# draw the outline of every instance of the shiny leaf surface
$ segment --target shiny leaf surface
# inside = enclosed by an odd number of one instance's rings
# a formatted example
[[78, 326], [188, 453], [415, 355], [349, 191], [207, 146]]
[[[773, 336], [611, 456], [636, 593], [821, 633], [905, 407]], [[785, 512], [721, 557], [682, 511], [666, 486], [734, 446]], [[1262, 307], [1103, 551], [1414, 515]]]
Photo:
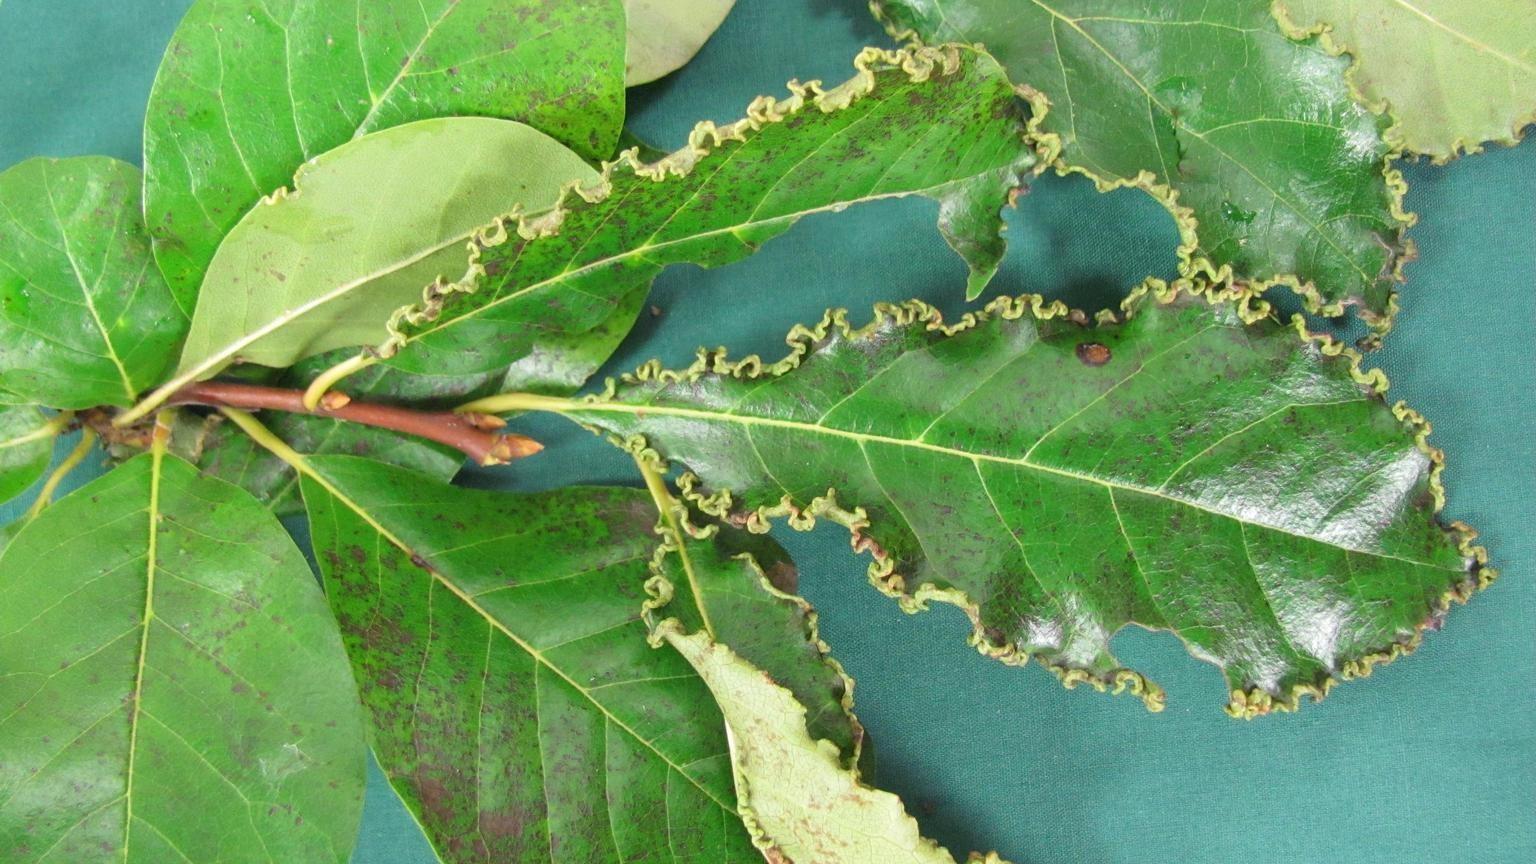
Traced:
[[1307, 283], [1323, 305], [1358, 299], [1373, 315], [1388, 315], [1396, 266], [1403, 252], [1399, 178], [1383, 175], [1388, 149], [1378, 129], [1382, 122], [1353, 100], [1343, 75], [1347, 62], [1314, 43], [1288, 40], [1270, 16], [1267, 0], [1145, 2], [1141, 0], [880, 0], [877, 5], [895, 31], [915, 30], [924, 40], [982, 42], [1002, 61], [1015, 81], [1040, 90], [1052, 104], [1037, 130], [1060, 170], [1082, 171], [1104, 185], [1135, 184], [1147, 189], [1173, 210], [1181, 223], [1183, 272], [1216, 275], [1229, 266], [1238, 280], [1272, 281], [1292, 274]]
[[204, 478], [175, 456], [152, 452], [135, 458], [49, 507], [19, 532], [0, 558], [0, 634], [0, 719], [0, 857], [9, 862], [346, 862], [357, 831], [364, 780], [362, 718], [337, 630], [302, 555], [275, 520], [235, 486]]
[[649, 648], [641, 612], [655, 538], [655, 508], [640, 490], [573, 488], [520, 497], [437, 485], [414, 473], [350, 457], [322, 456], [299, 460], [315, 549], [374, 727], [373, 742], [382, 767], [445, 861], [761, 861], [738, 820], [721, 721], [707, 690], [679, 656]]
[[624, 0], [627, 19], [626, 86], [633, 86], [656, 80], [682, 67], [694, 56], [724, 20], [734, 5], [735, 0]]
[[360, 135], [417, 120], [454, 115], [496, 117], [529, 123], [590, 159], [610, 154], [623, 120], [624, 17], [621, 0], [573, 0], [553, 4], [538, 0], [263, 0], [198, 0], [173, 36], [151, 94], [145, 126], [146, 212], [160, 266], [181, 297], [192, 299], [222, 237], [262, 198], [288, 183], [301, 164]]
[[55, 440], [60, 432], [59, 424], [34, 407], [28, 406], [0, 406], [0, 504], [20, 494], [42, 477], [50, 462]]
[[305, 164], [293, 178], [293, 189], [264, 200], [241, 220], [219, 247], [202, 288], [175, 380], [208, 378], [235, 360], [280, 368], [329, 349], [378, 343], [386, 336], [385, 322], [396, 308], [419, 299], [425, 286], [442, 277], [459, 278], [468, 266], [468, 242], [477, 229], [516, 208], [538, 212], [552, 207], [566, 183], [595, 181], [597, 175], [579, 156], [552, 138], [522, 123], [486, 118], [439, 118], [407, 124], [358, 138]]
[[1335, 343], [1306, 341], [1278, 324], [1244, 327], [1231, 309], [1188, 298], [1153, 303], [1143, 295], [1142, 307], [1127, 323], [1086, 330], [1033, 298], [993, 303], [987, 316], [948, 332], [922, 303], [883, 308], [868, 329], [851, 331], [837, 312], [816, 329], [793, 332], [790, 358], [774, 366], [707, 353], [690, 369], [671, 373], [650, 365], [597, 401], [511, 397], [500, 406], [555, 410], [623, 438], [639, 437], [700, 475], [705, 489], [719, 494], [701, 505], [751, 525], [787, 513], [798, 526], [825, 515], [852, 529], [856, 548], [873, 552], [872, 577], [911, 608], [930, 598], [958, 604], [972, 616], [979, 649], [1015, 663], [1035, 656], [1068, 682], [1131, 689], [1159, 708], [1162, 692], [1112, 656], [1111, 637], [1129, 623], [1177, 633], [1194, 656], [1222, 666], [1232, 691], [1231, 712], [1246, 715], [1295, 706], [1303, 692], [1320, 698], [1336, 677], [1354, 677], [1416, 645], [1421, 631], [1486, 578], [1469, 529], [1439, 525], [1439, 454], [1422, 441], [1428, 426], [1407, 408], [1388, 408], [1379, 394], [1380, 373], [1360, 374]]
[[1484, 142], [1515, 143], [1523, 127], [1536, 121], [1536, 1], [1520, 0], [1277, 0], [1272, 8], [1284, 28], [1300, 38], [1323, 28], [1333, 48], [1349, 52], [1355, 63], [1350, 79], [1366, 102], [1389, 109], [1397, 124], [1387, 136], [1407, 149], [1443, 161], [1464, 150], [1477, 151]]
[[31, 402], [64, 409], [130, 404], [140, 391], [157, 382], [187, 328], [187, 312], [179, 306], [156, 269], [140, 212], [139, 171], [131, 165], [102, 156], [67, 159], [31, 159], [0, 173], [0, 388]]
[[915, 194], [953, 196], [960, 181], [1031, 164], [1018, 143], [1026, 111], [994, 60], [967, 47], [890, 52], [868, 49], [855, 61], [860, 74], [831, 92], [800, 86], [789, 99], [760, 98], [749, 108], [747, 118], [724, 128], [702, 123], [686, 148], [651, 166], [623, 160], [609, 168], [601, 185], [566, 197], [561, 207], [541, 218], [519, 221], [482, 239], [476, 277], [442, 289], [426, 303], [399, 313], [395, 337], [379, 350], [392, 364], [412, 372], [474, 374], [501, 367], [534, 351], [544, 331], [577, 332], [612, 317], [614, 306], [642, 292], [666, 265], [687, 262], [713, 267], [741, 259], [806, 215], [865, 201]]
[[[661, 627], [661, 637], [687, 659], [712, 691], [731, 731], [732, 757], [745, 820], [772, 861], [850, 864], [954, 864], [955, 860], [945, 849], [920, 835], [917, 823], [907, 814], [898, 796], [860, 784], [855, 775], [838, 763], [836, 750], [806, 734], [806, 711], [793, 694], [724, 645], [713, 642], [704, 632], [685, 634], [674, 620]], [[980, 864], [1004, 864], [994, 853], [969, 859]]]

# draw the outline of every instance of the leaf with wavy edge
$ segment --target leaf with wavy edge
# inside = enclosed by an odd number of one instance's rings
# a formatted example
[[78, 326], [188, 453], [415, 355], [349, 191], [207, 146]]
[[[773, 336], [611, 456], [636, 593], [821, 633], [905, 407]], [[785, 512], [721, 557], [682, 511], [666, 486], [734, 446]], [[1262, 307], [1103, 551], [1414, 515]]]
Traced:
[[735, 0], [624, 0], [627, 19], [626, 43], [627, 47], [625, 85], [634, 86], [656, 80], [680, 68], [690, 61], [720, 25], [734, 6]]
[[[627, 157], [606, 167], [601, 185], [567, 194], [558, 209], [535, 219], [516, 218], [480, 237], [480, 252], [463, 282], [430, 287], [422, 303], [396, 314], [393, 338], [377, 350], [393, 365], [414, 372], [472, 374], [510, 362], [534, 349], [544, 328], [573, 332], [609, 316], [616, 301], [646, 287], [667, 264], [689, 262], [712, 267], [739, 260], [810, 213], [837, 210], [858, 202], [917, 194], [940, 198], [978, 192], [962, 182], [988, 172], [1007, 174], [1009, 188], [1034, 159], [1018, 145], [1026, 111], [994, 60], [971, 48], [948, 46], [941, 49], [865, 50], [855, 59], [856, 77], [833, 89], [792, 83], [789, 99], [761, 97], [748, 107], [747, 118], [720, 128], [706, 121], [691, 134], [689, 146], [650, 166]], [[996, 267], [986, 256], [972, 267]]]
[[552, 207], [567, 182], [591, 182], [599, 176], [575, 153], [543, 133], [522, 123], [488, 118], [454, 117], [417, 121], [357, 138], [304, 164], [294, 176], [292, 186], [264, 199], [230, 231], [210, 263], [172, 385], [210, 377], [234, 361], [281, 368], [326, 350], [377, 343], [386, 336], [389, 313], [420, 296], [421, 288], [446, 273], [461, 273], [468, 262], [469, 239], [480, 227], [519, 205], [535, 213]]
[[914, 32], [926, 40], [982, 42], [999, 57], [1016, 81], [1039, 89], [1053, 106], [1031, 125], [1044, 159], [1060, 172], [1083, 172], [1104, 188], [1139, 186], [1167, 206], [1179, 222], [1181, 274], [1205, 280], [1241, 284], [1251, 295], [1276, 282], [1291, 285], [1320, 309], [1336, 315], [1344, 303], [1357, 302], [1380, 329], [1390, 325], [1398, 266], [1410, 248], [1401, 235], [1410, 221], [1400, 206], [1405, 184], [1388, 163], [1391, 153], [1378, 128], [1384, 124], [1353, 100], [1343, 77], [1346, 62], [1314, 43], [1288, 40], [1270, 16], [1267, 0], [1145, 2], [1136, 0], [876, 0], [874, 7], [896, 36]]
[[[274, 518], [236, 487], [198, 476], [191, 466], [163, 451], [163, 436], [155, 447], [48, 507], [17, 534], [0, 559], [0, 752], [0, 857], [6, 861], [243, 862], [348, 860], [360, 817], [365, 769], [362, 718], [338, 633], [303, 556]], [[197, 818], [188, 818], [188, 802], [197, 802]]]
[[[954, 864], [955, 860], [945, 849], [920, 835], [917, 823], [906, 813], [898, 796], [860, 784], [856, 775], [839, 764], [836, 750], [806, 734], [806, 710], [790, 691], [776, 683], [773, 678], [703, 632], [686, 633], [676, 618], [660, 623], [656, 635], [685, 657], [711, 690], [724, 715], [730, 732], [731, 754], [744, 821], [771, 861], [849, 864]], [[968, 860], [985, 864], [1005, 864], [995, 852], [983, 856], [974, 852]]]
[[1275, 0], [1271, 9], [1284, 30], [1297, 39], [1322, 34], [1323, 43], [1336, 51], [1347, 51], [1355, 60], [1348, 74], [1362, 101], [1377, 111], [1389, 111], [1397, 123], [1386, 132], [1388, 141], [1441, 163], [1463, 152], [1479, 152], [1484, 142], [1517, 143], [1524, 126], [1536, 121], [1536, 3], [1531, 0], [1410, 0]]
[[527, 122], [591, 159], [609, 154], [623, 120], [624, 16], [620, 0], [420, 0], [201, 0], [191, 7], [172, 38], [151, 93], [145, 121], [145, 211], [161, 268], [188, 308], [221, 239], [254, 204], [286, 183], [300, 164], [361, 135], [416, 120], [453, 115], [488, 116]]
[[804, 599], [793, 593], [798, 579], [794, 565], [782, 548], [765, 536], [730, 528], [692, 513], [667, 490], [659, 468], [641, 456], [637, 460], [660, 518], [656, 532], [663, 538], [652, 563], [653, 576], [646, 584], [645, 622], [654, 632], [663, 620], [727, 644], [787, 690], [800, 705], [810, 738], [829, 743], [847, 766], [860, 764], [865, 730], [853, 714], [853, 683], [819, 636], [816, 613]]
[[47, 416], [35, 406], [0, 406], [0, 504], [20, 494], [42, 477], [50, 462], [55, 440], [62, 432], [69, 419], [67, 415]]
[[853, 331], [838, 310], [814, 330], [795, 329], [788, 358], [775, 365], [703, 351], [694, 367], [672, 373], [650, 364], [592, 400], [513, 396], [483, 400], [474, 410], [553, 410], [695, 470], [715, 498], [684, 485], [702, 508], [759, 529], [781, 514], [802, 528], [823, 514], [851, 528], [856, 549], [873, 552], [872, 578], [911, 610], [934, 598], [959, 605], [973, 618], [978, 649], [1013, 663], [1035, 656], [1067, 682], [1132, 690], [1158, 709], [1162, 691], [1114, 659], [1109, 641], [1126, 623], [1175, 632], [1194, 655], [1223, 667], [1231, 690], [1230, 712], [1245, 716], [1296, 707], [1303, 692], [1321, 698], [1336, 677], [1352, 678], [1416, 645], [1423, 629], [1492, 576], [1469, 528], [1439, 525], [1441, 455], [1425, 442], [1429, 425], [1405, 406], [1386, 408], [1384, 375], [1359, 371], [1357, 356], [1328, 339], [1303, 340], [1279, 325], [1243, 326], [1232, 307], [1159, 292], [1158, 302], [1132, 301], [1130, 320], [1086, 331], [1037, 297], [1000, 300], [951, 328], [922, 303], [880, 308], [871, 326]]
[[23, 400], [62, 409], [131, 404], [140, 391], [160, 379], [187, 327], [187, 316], [156, 269], [140, 212], [139, 170], [130, 164], [104, 157], [82, 157], [67, 159], [32, 159], [0, 172], [0, 388]]

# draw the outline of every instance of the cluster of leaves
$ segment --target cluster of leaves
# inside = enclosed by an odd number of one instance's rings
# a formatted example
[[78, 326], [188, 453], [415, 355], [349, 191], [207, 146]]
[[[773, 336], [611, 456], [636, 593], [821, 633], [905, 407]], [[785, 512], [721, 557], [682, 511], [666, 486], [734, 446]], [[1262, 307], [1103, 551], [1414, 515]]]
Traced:
[[[725, 126], [702, 122], [677, 152], [644, 156], [623, 128], [624, 90], [684, 64], [728, 13], [731, 0], [440, 0], [385, 2], [197, 0], [166, 51], [145, 119], [144, 171], [106, 158], [25, 161], [0, 177], [0, 499], [41, 480], [64, 433], [83, 434], [22, 519], [0, 534], [0, 850], [15, 861], [342, 861], [352, 848], [368, 746], [444, 861], [952, 862], [889, 795], [870, 786], [849, 681], [820, 639], [786, 553], [764, 535], [773, 522], [843, 524], [879, 587], [914, 612], [935, 599], [966, 610], [978, 650], [1009, 663], [1037, 659], [1068, 684], [1134, 692], [1156, 711], [1164, 693], [1109, 650], [1126, 624], [1169, 631], [1226, 675], [1236, 717], [1284, 710], [1414, 648], [1424, 631], [1493, 576], [1470, 528], [1439, 521], [1441, 459], [1422, 416], [1385, 400], [1386, 380], [1344, 344], [1274, 320], [1264, 290], [1288, 285], [1313, 314], [1355, 307], [1384, 334], [1409, 246], [1395, 158], [1408, 151], [1443, 158], [1513, 135], [1532, 115], [1531, 19], [1448, 0], [1434, 14], [1321, 2], [1023, 4], [993, 0], [879, 0], [873, 9], [907, 45], [861, 52], [845, 84], [795, 83]], [[782, 361], [705, 352], [681, 371], [654, 364], [577, 396], [631, 328], [655, 276], [674, 262], [720, 267], [748, 255], [806, 215], [912, 194], [938, 201], [938, 230], [969, 266], [968, 296], [980, 294], [1004, 255], [999, 212], [1033, 173], [1050, 169], [1146, 190], [1180, 223], [1180, 279], [1148, 283], [1096, 320], [1037, 297], [1001, 298], [951, 324], [921, 302], [880, 306], [861, 329], [841, 311], [792, 332]], [[493, 465], [538, 451], [501, 417], [552, 411], [601, 433], [633, 456], [645, 489], [576, 487], [516, 496], [450, 486], [465, 456]], [[55, 504], [51, 492], [100, 436], [118, 465]], [[276, 515], [305, 513], [323, 592]]]

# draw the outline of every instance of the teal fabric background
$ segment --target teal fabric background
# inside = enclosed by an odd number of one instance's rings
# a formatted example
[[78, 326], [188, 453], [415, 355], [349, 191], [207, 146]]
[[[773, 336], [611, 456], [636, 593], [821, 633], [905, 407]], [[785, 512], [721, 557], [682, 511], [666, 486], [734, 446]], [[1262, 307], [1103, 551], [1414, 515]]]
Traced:
[[[996, 848], [1018, 864], [1294, 862], [1529, 864], [1536, 859], [1536, 413], [1529, 394], [1536, 366], [1536, 141], [1443, 166], [1407, 165], [1421, 260], [1409, 266], [1399, 325], [1372, 361], [1386, 369], [1398, 397], [1430, 416], [1447, 459], [1448, 515], [1478, 525], [1504, 577], [1428, 639], [1419, 653], [1292, 715], [1239, 723], [1225, 717], [1222, 678], [1163, 634], [1127, 632], [1116, 643], [1123, 657], [1167, 687], [1169, 708], [1151, 716], [1133, 699], [1065, 691], [1043, 669], [1001, 667], [966, 646], [964, 616], [948, 607], [908, 617], [869, 587], [839, 528], [780, 535], [801, 563], [803, 591], [821, 610], [824, 636], [858, 682], [857, 709], [877, 742], [880, 784], [903, 795], [926, 831], [958, 852]], [[828, 305], [849, 306], [861, 320], [872, 302], [919, 297], [959, 311], [965, 271], [932, 229], [933, 203], [894, 201], [807, 220], [754, 258], [721, 270], [675, 267], [657, 282], [649, 314], [610, 367], [617, 372], [652, 356], [682, 365], [700, 343], [777, 356], [790, 325], [817, 319]], [[137, 162], [143, 108], [159, 55], [188, 0], [6, 0], [0, 7], [0, 169], [29, 156], [104, 153]], [[657, 146], [675, 147], [697, 119], [731, 120], [758, 93], [779, 93], [788, 78], [843, 80], [860, 45], [886, 42], [859, 0], [739, 0], [737, 9], [693, 65], [632, 95], [632, 126]], [[1092, 309], [1112, 305], [1145, 274], [1168, 275], [1172, 268], [1172, 222], [1154, 202], [1132, 190], [1099, 196], [1086, 181], [1043, 177], [1009, 217], [1010, 257], [994, 288], [1005, 293], [1044, 292]], [[467, 471], [461, 482], [517, 491], [577, 481], [635, 483], [631, 466], [581, 430], [548, 418], [522, 424], [549, 445], [545, 454], [511, 469]], [[375, 772], [354, 863], [412, 864], [434, 860], [410, 817]]]

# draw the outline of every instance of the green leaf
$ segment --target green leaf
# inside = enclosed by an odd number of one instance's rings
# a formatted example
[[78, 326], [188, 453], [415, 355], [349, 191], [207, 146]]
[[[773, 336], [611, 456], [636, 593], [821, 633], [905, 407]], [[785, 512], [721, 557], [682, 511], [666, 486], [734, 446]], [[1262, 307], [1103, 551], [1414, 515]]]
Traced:
[[50, 463], [55, 441], [62, 428], [56, 418], [49, 418], [34, 406], [6, 406], [0, 408], [0, 503], [10, 500], [26, 490], [41, 477]]
[[284, 184], [301, 164], [360, 135], [417, 120], [454, 115], [485, 116], [524, 121], [591, 159], [611, 153], [623, 119], [624, 18], [621, 0], [569, 0], [554, 5], [541, 0], [376, 0], [342, 3], [319, 0], [198, 0], [174, 34], [150, 96], [145, 128], [146, 211], [160, 266], [188, 307], [222, 238], [251, 207]]
[[545, 134], [521, 123], [487, 118], [439, 118], [407, 124], [358, 138], [305, 164], [294, 177], [293, 189], [264, 200], [230, 232], [210, 264], [174, 382], [210, 377], [235, 360], [280, 368], [329, 349], [377, 343], [387, 336], [385, 323], [391, 311], [419, 299], [425, 286], [442, 276], [459, 277], [468, 265], [469, 240], [477, 229], [521, 205], [537, 213], [553, 205], [567, 182], [592, 182], [598, 176], [579, 156]]
[[1150, 6], [1137, 0], [880, 0], [875, 6], [896, 33], [911, 29], [926, 40], [984, 42], [1018, 83], [1039, 89], [1052, 105], [1033, 130], [1057, 170], [1086, 173], [1103, 187], [1140, 186], [1163, 202], [1180, 222], [1182, 273], [1222, 282], [1238, 280], [1253, 294], [1270, 282], [1295, 282], [1315, 305], [1333, 310], [1346, 301], [1359, 301], [1373, 317], [1390, 317], [1396, 270], [1404, 255], [1401, 177], [1387, 166], [1389, 149], [1378, 130], [1383, 122], [1353, 100], [1343, 75], [1348, 60], [1332, 56], [1314, 41], [1291, 42], [1270, 17], [1268, 0], [1177, 0]]
[[815, 611], [804, 599], [794, 594], [799, 574], [782, 547], [767, 537], [729, 528], [707, 518], [703, 524], [670, 494], [656, 469], [640, 462], [661, 520], [657, 530], [664, 539], [653, 565], [654, 577], [648, 584], [647, 623], [654, 633], [665, 624], [705, 633], [713, 640], [726, 643], [794, 695], [811, 738], [830, 743], [848, 765], [859, 764], [865, 732], [852, 713], [852, 683], [819, 636]]
[[680, 68], [689, 62], [724, 20], [734, 5], [735, 0], [623, 0], [627, 16], [627, 49], [625, 86], [634, 86], [656, 80]]
[[141, 455], [54, 504], [19, 532], [0, 558], [0, 651], [5, 660], [0, 692], [0, 856], [9, 862], [59, 861], [196, 862], [347, 861], [357, 830], [365, 776], [361, 715], [336, 628], [302, 555], [273, 518], [236, 487], [197, 476], [191, 465], [157, 450]]
[[375, 729], [372, 739], [380, 764], [445, 861], [559, 861], [634, 860], [736, 862], [761, 861], [737, 818], [722, 724], [707, 690], [678, 656], [648, 648], [641, 611], [655, 538], [655, 511], [643, 491], [576, 488], [519, 496], [441, 486], [408, 471], [350, 457], [286, 455], [300, 467], [315, 551]]
[[792, 332], [790, 356], [774, 366], [702, 351], [697, 365], [674, 373], [650, 365], [593, 401], [514, 396], [483, 401], [474, 410], [544, 408], [562, 413], [696, 470], [715, 498], [697, 501], [750, 526], [787, 513], [800, 528], [825, 515], [852, 530], [856, 548], [873, 552], [872, 578], [911, 610], [930, 598], [957, 604], [973, 618], [978, 649], [1014, 663], [1036, 657], [1068, 682], [1131, 689], [1159, 708], [1162, 692], [1114, 659], [1109, 640], [1127, 623], [1171, 632], [1226, 673], [1235, 715], [1294, 708], [1304, 692], [1320, 698], [1337, 677], [1363, 676], [1374, 663], [1411, 650], [1449, 605], [1491, 578], [1469, 528], [1438, 524], [1440, 453], [1426, 444], [1427, 423], [1403, 406], [1386, 407], [1380, 372], [1363, 373], [1337, 342], [1304, 340], [1280, 325], [1244, 326], [1230, 306], [1159, 296], [1124, 323], [1085, 330], [1036, 297], [1001, 300], [950, 329], [923, 303], [880, 308], [875, 323], [855, 332], [837, 311], [815, 329]]
[[[659, 635], [688, 660], [712, 691], [731, 731], [732, 758], [745, 821], [771, 861], [850, 864], [954, 864], [955, 860], [946, 850], [920, 835], [918, 825], [905, 811], [898, 796], [860, 784], [855, 774], [838, 764], [836, 751], [806, 734], [806, 710], [790, 692], [730, 649], [701, 632], [685, 635], [674, 620], [663, 625]], [[969, 858], [978, 864], [1004, 864], [996, 853]]]
[[1355, 62], [1349, 76], [1361, 99], [1378, 111], [1389, 110], [1397, 123], [1386, 135], [1392, 143], [1443, 162], [1463, 151], [1477, 152], [1484, 142], [1517, 143], [1523, 126], [1536, 121], [1536, 9], [1527, 2], [1488, 2], [1481, 0], [1352, 0], [1277, 0], [1272, 8], [1283, 29], [1300, 39], [1323, 31], [1325, 46], [1350, 53]]
[[0, 388], [25, 400], [61, 409], [131, 404], [140, 391], [158, 381], [187, 328], [187, 317], [156, 270], [140, 212], [139, 171], [131, 165], [101, 156], [67, 159], [31, 159], [0, 173]]
[[798, 85], [788, 99], [761, 98], [748, 108], [747, 118], [725, 127], [700, 124], [687, 147], [651, 166], [624, 159], [608, 167], [602, 185], [566, 196], [560, 207], [544, 216], [507, 225], [483, 238], [471, 280], [436, 290], [426, 303], [397, 314], [394, 338], [378, 350], [391, 364], [411, 372], [472, 375], [501, 367], [535, 350], [544, 332], [576, 333], [612, 317], [615, 306], [644, 291], [665, 265], [688, 262], [712, 267], [739, 260], [810, 213], [837, 210], [858, 202], [916, 194], [942, 198], [959, 193], [962, 182], [989, 172], [1017, 173], [1033, 161], [1019, 145], [1026, 109], [990, 56], [962, 46], [889, 52], [869, 48], [856, 59], [857, 77], [830, 91]]

